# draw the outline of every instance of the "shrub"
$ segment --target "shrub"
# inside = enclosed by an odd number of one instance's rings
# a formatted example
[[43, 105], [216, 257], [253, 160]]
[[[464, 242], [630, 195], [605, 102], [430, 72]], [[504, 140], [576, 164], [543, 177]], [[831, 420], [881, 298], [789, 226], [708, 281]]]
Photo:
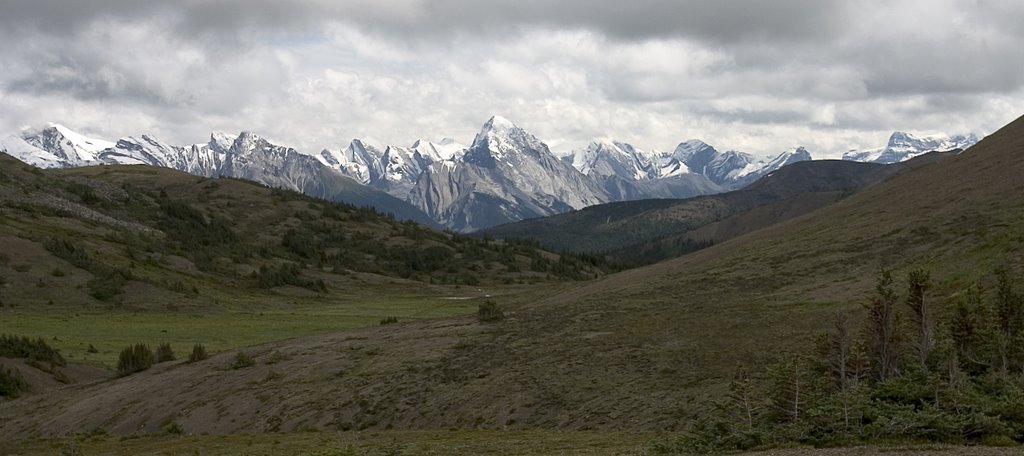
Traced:
[[196, 362], [204, 360], [208, 358], [207, 352], [205, 348], [202, 344], [195, 344], [191, 353], [189, 357], [188, 362]]
[[60, 355], [59, 351], [51, 347], [41, 338], [34, 340], [22, 336], [6, 335], [0, 335], [0, 357], [17, 358], [22, 358], [43, 363], [48, 363], [54, 366], [62, 366], [66, 365], [65, 359]]
[[125, 376], [148, 369], [154, 364], [155, 358], [151, 349], [146, 345], [141, 343], [126, 348], [122, 350], [119, 356], [117, 368], [118, 376]]
[[172, 361], [176, 359], [175, 353], [169, 343], [163, 343], [158, 346], [156, 353], [156, 362], [159, 363], [168, 361]]
[[394, 316], [393, 316], [382, 319], [379, 324], [382, 326], [392, 324], [398, 323], [398, 318]]
[[16, 398], [20, 396], [21, 392], [28, 388], [28, 384], [18, 369], [14, 368], [9, 369], [0, 367], [0, 397]]
[[503, 320], [505, 317], [501, 308], [493, 301], [489, 300], [479, 305], [477, 317], [480, 322], [494, 322]]
[[247, 368], [255, 365], [255, 361], [253, 357], [244, 352], [240, 351], [235, 356], [231, 366], [232, 369], [238, 369]]

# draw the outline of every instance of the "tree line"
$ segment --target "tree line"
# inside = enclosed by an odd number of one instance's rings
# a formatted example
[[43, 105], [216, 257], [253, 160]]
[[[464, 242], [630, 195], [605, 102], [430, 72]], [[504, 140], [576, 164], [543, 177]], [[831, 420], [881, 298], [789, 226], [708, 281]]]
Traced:
[[864, 305], [859, 327], [850, 313], [836, 313], [828, 329], [806, 352], [786, 356], [764, 372], [755, 374], [739, 366], [726, 394], [716, 400], [712, 409], [678, 440], [655, 447], [663, 452], [708, 452], [751, 449], [794, 444], [833, 446], [888, 441], [936, 442], [963, 444], [1016, 445], [1024, 442], [1024, 296], [1015, 289], [1010, 273], [1003, 269], [994, 274], [995, 286], [988, 289], [976, 283], [959, 290], [944, 306], [933, 294], [934, 282], [926, 269], [909, 271], [902, 293], [898, 292], [891, 271], [880, 271], [871, 299]]

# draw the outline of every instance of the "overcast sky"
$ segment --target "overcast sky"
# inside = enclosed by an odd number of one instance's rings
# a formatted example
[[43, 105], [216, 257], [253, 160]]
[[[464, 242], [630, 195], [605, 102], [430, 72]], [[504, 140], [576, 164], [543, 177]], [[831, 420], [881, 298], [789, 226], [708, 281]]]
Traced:
[[802, 144], [818, 158], [835, 157], [848, 149], [882, 146], [892, 129], [921, 133], [989, 133], [1024, 113], [1024, 4], [1019, 0], [742, 0], [720, 1], [674, 0], [216, 0], [0, 0], [0, 132], [12, 132], [53, 122], [106, 139], [146, 133], [175, 144], [205, 143], [211, 130], [250, 131], [305, 152], [342, 147], [354, 137], [398, 145], [448, 136], [467, 143], [491, 115], [504, 115], [560, 151], [580, 147], [596, 137], [610, 137], [646, 149], [669, 149], [685, 139], [700, 138], [718, 147], [768, 155]]

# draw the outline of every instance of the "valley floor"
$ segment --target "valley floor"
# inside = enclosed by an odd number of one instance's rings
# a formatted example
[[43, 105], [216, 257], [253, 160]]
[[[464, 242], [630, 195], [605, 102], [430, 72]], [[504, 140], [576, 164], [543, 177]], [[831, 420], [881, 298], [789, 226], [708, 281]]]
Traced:
[[[524, 456], [555, 455], [601, 456], [606, 455], [649, 455], [654, 443], [670, 437], [666, 434], [643, 433], [535, 431], [463, 430], [437, 431], [321, 432], [212, 436], [163, 436], [121, 437], [106, 435], [87, 436], [80, 439], [30, 440], [14, 442], [0, 442], [0, 455], [28, 455], [67, 454], [73, 446], [80, 452], [72, 454], [103, 455], [286, 455], [360, 456], [391, 455], [520, 455]], [[848, 456], [857, 455], [898, 456], [902, 455], [925, 456], [1004, 456], [1021, 454], [1021, 448], [971, 447], [939, 445], [897, 445], [818, 449], [808, 448], [793, 448], [741, 453], [745, 456]]]

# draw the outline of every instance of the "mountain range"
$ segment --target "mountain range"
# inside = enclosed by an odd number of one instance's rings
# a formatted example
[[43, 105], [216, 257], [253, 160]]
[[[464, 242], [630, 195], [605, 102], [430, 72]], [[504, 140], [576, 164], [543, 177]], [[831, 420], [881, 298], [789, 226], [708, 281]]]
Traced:
[[[369, 205], [402, 219], [468, 232], [525, 219], [550, 216], [609, 202], [647, 199], [686, 198], [740, 189], [788, 164], [813, 159], [807, 150], [800, 146], [765, 159], [734, 150], [722, 152], [697, 139], [682, 142], [672, 151], [645, 151], [617, 140], [597, 140], [583, 149], [560, 155], [553, 153], [544, 142], [503, 117], [490, 118], [468, 147], [448, 138], [436, 143], [420, 140], [409, 147], [388, 146], [378, 147], [355, 138], [345, 149], [324, 149], [318, 154], [307, 154], [270, 142], [248, 131], [236, 135], [214, 132], [207, 143], [176, 147], [147, 135], [110, 141], [91, 138], [59, 125], [0, 138], [0, 150], [39, 168], [64, 168], [105, 164], [139, 164], [172, 168], [205, 177], [233, 177], [253, 180], [271, 186], [299, 191], [317, 197], [359, 205]], [[847, 153], [843, 159], [881, 163], [898, 162], [932, 150], [963, 149], [978, 141], [973, 135], [947, 138], [917, 137], [897, 131], [883, 149]]]
[[480, 230], [480, 234], [499, 239], [531, 239], [552, 250], [597, 254], [622, 264], [649, 263], [683, 255], [777, 223], [809, 213], [845, 198], [860, 190], [906, 171], [953, 156], [954, 152], [932, 152], [903, 162], [887, 164], [832, 160], [803, 161], [778, 169], [742, 189], [685, 199], [668, 199], [625, 201], [595, 206], [572, 212], [544, 218], [525, 220]]
[[[559, 289], [544, 289], [525, 300], [499, 294], [489, 296], [507, 309], [504, 321], [484, 322], [467, 307], [464, 316], [434, 318], [285, 338], [256, 345], [248, 339], [218, 349], [208, 360], [166, 362], [147, 371], [107, 381], [82, 382], [0, 404], [0, 434], [5, 441], [83, 433], [168, 435], [168, 422], [185, 434], [239, 434], [247, 442], [252, 433], [320, 430], [333, 441], [348, 430], [486, 429], [506, 435], [506, 429], [679, 432], [718, 408], [741, 368], [761, 372], [819, 342], [841, 312], [860, 312], [876, 293], [875, 273], [885, 267], [898, 278], [927, 267], [933, 281], [928, 295], [938, 314], [954, 313], [970, 298], [991, 304], [997, 293], [992, 270], [1007, 270], [1017, 291], [1024, 268], [1024, 217], [1019, 176], [1024, 172], [1024, 121], [1022, 117], [979, 143], [970, 153], [945, 154], [945, 158], [907, 167], [828, 206], [721, 242], [698, 252]], [[197, 273], [180, 256], [147, 251], [148, 237], [126, 237], [118, 229], [98, 236], [95, 222], [69, 219], [67, 212], [12, 201], [5, 229], [15, 234], [4, 241], [22, 250], [3, 271], [13, 277], [6, 291], [21, 298], [17, 312], [36, 307], [43, 315], [54, 313], [40, 294], [74, 292], [92, 275], [50, 250], [83, 264], [73, 249], [39, 246], [56, 234], [85, 245], [88, 257], [131, 270], [131, 281], [150, 278], [150, 287], [166, 287], [169, 299], [246, 304], [229, 298], [262, 295], [249, 271], [275, 260], [252, 248], [221, 247], [224, 256], [206, 265], [226, 278], [220, 283]], [[280, 205], [268, 190], [250, 207], [236, 202], [245, 182], [195, 181], [170, 170], [155, 172], [139, 168], [36, 173], [3, 166], [2, 186], [24, 181], [1, 195], [13, 199], [54, 189], [74, 201], [135, 222], [141, 213], [159, 229], [169, 214], [182, 212], [159, 195], [168, 178], [178, 182], [166, 191], [174, 201], [194, 201], [212, 221], [223, 212], [241, 218], [238, 240], [264, 244], [268, 252], [286, 255], [282, 260], [307, 262], [275, 237], [264, 240], [249, 207], [288, 212], [274, 224], [278, 235], [291, 237], [289, 229], [314, 230], [323, 241], [368, 244], [357, 227], [350, 238], [334, 240], [349, 216], [320, 228], [327, 208], [297, 197]], [[144, 315], [153, 340], [164, 340], [223, 311], [170, 326], [153, 311]], [[302, 267], [299, 276], [324, 279], [330, 289], [361, 283], [365, 276], [340, 275], [321, 267]], [[288, 295], [271, 295], [259, 309], [272, 322], [302, 308]], [[75, 353], [84, 353], [98, 331], [79, 331], [57, 339], [38, 329], [46, 341], [74, 343]], [[913, 377], [906, 382], [906, 410], [912, 410], [927, 393]], [[905, 432], [908, 420], [878, 413], [869, 424]], [[138, 209], [124, 214], [103, 201], [104, 190]], [[828, 167], [885, 171], [890, 167], [830, 161]], [[450, 249], [471, 238], [441, 232], [432, 242], [452, 241]], [[771, 176], [816, 170], [815, 163], [799, 163]], [[373, 281], [361, 286], [385, 297], [393, 285]], [[841, 423], [843, 409], [826, 403], [828, 422]], [[362, 312], [340, 292], [325, 296]], [[148, 288], [127, 289], [148, 304]], [[68, 320], [78, 327], [89, 322], [84, 313]], [[512, 263], [524, 268], [532, 258], [512, 256]], [[961, 292], [965, 283], [979, 287], [978, 296]], [[407, 283], [409, 289], [430, 290], [431, 283]], [[236, 358], [253, 358], [246, 367], [233, 367]], [[224, 325], [209, 340], [241, 325]], [[198, 258], [207, 250], [198, 245], [188, 252]], [[854, 187], [863, 182], [859, 173], [850, 173]], [[403, 230], [400, 223], [375, 233]], [[822, 375], [814, 369], [809, 385]], [[60, 176], [66, 189], [53, 185]], [[399, 249], [402, 243], [378, 243]], [[200, 293], [187, 292], [194, 282]]]

